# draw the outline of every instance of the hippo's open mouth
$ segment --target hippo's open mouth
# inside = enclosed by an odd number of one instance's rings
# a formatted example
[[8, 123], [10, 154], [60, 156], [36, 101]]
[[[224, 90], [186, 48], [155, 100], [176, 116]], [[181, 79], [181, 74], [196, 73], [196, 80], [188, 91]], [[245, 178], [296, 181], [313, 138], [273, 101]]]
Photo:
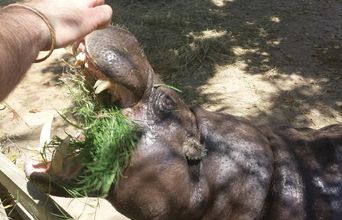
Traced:
[[78, 67], [83, 67], [86, 74], [86, 77], [91, 78], [89, 81], [95, 80], [93, 85], [94, 93], [97, 95], [103, 92], [108, 92], [111, 98], [111, 102], [123, 108], [129, 107], [138, 102], [139, 98], [132, 90], [121, 84], [117, 82], [109, 76], [104, 74], [99, 68], [95, 60], [91, 56], [91, 55], [88, 51], [84, 40], [78, 44], [77, 49], [74, 50], [75, 55], [76, 59], [75, 66]]
[[117, 28], [109, 28], [93, 32], [82, 41], [74, 46], [74, 53], [77, 59], [76, 64], [79, 65], [84, 65], [87, 73], [95, 79], [94, 85], [95, 93], [97, 94], [106, 91], [111, 95], [112, 102], [113, 102], [123, 108], [130, 107], [137, 103], [145, 93], [148, 88], [152, 86], [153, 82], [153, 70], [146, 58], [138, 42], [131, 33], [123, 29], [115, 27]]

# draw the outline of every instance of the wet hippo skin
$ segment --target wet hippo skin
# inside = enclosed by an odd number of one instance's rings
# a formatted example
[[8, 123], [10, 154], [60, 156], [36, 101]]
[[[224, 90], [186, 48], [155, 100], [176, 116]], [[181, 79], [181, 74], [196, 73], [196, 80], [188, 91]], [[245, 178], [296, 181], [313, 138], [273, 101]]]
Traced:
[[[122, 177], [117, 184], [113, 184], [107, 198], [118, 211], [132, 219], [164, 220], [199, 219], [205, 220], [228, 219], [342, 219], [342, 125], [334, 125], [317, 130], [306, 128], [295, 129], [289, 127], [255, 126], [245, 119], [222, 113], [209, 112], [199, 108], [190, 108], [181, 99], [176, 91], [162, 84], [153, 70], [137, 41], [131, 33], [118, 27], [110, 26], [105, 29], [96, 31], [85, 38], [81, 52], [87, 54], [88, 71], [103, 82], [98, 92], [107, 92], [112, 95], [112, 101], [121, 106], [125, 114], [138, 124], [142, 134], [131, 159], [131, 164], [126, 168]], [[28, 176], [38, 179], [44, 176], [33, 171]]]

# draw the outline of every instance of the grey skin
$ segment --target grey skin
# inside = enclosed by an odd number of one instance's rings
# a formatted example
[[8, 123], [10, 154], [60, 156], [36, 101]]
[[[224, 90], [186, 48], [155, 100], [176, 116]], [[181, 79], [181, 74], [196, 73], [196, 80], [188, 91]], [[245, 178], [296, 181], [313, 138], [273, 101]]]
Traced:
[[[132, 219], [166, 220], [183, 219], [200, 220], [229, 219], [342, 219], [342, 154], [342, 125], [334, 125], [318, 130], [314, 130], [306, 128], [298, 129], [287, 127], [254, 126], [246, 120], [231, 115], [206, 111], [200, 108], [189, 108], [172, 89], [161, 85], [134, 36], [127, 31], [116, 27], [110, 26], [105, 29], [96, 31], [85, 38], [83, 50], [87, 52], [89, 72], [97, 78], [110, 80], [113, 84], [109, 91], [115, 101], [124, 108], [125, 114], [136, 122], [142, 130], [142, 135], [132, 156], [131, 165], [126, 168], [123, 176], [117, 184], [113, 184], [107, 198], [118, 211]], [[44, 174], [30, 171], [26, 174], [37, 182], [49, 173], [48, 169]]]

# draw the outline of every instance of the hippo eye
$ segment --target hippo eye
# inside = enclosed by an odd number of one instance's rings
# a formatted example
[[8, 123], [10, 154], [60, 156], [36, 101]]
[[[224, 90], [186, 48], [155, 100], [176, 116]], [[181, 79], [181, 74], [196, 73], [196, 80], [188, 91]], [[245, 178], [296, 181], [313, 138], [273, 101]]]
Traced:
[[175, 102], [170, 96], [166, 95], [163, 97], [162, 106], [162, 110], [169, 112], [170, 111], [174, 109], [175, 107]]
[[166, 94], [162, 94], [159, 98], [157, 102], [157, 108], [159, 113], [164, 113], [162, 114], [168, 113], [175, 109], [175, 102], [173, 98]]

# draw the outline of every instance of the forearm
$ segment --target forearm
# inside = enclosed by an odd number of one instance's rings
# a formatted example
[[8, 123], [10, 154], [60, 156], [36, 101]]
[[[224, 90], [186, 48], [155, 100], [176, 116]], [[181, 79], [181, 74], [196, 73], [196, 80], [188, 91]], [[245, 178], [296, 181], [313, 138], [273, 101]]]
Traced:
[[[42, 18], [33, 12], [21, 7], [11, 7], [0, 10], [0, 101], [4, 99], [19, 82], [29, 68], [31, 64], [36, 58], [40, 50], [45, 49], [49, 49], [51, 44], [49, 28]], [[64, 47], [82, 38], [94, 30], [104, 26], [110, 22], [112, 14], [112, 10], [108, 5], [104, 5], [104, 0], [32, 0], [24, 3], [25, 5], [35, 9], [44, 15], [54, 30], [56, 36], [54, 48], [59, 48]]]
[[47, 47], [50, 41], [49, 38], [49, 32], [47, 27], [43, 21], [35, 14], [25, 9], [19, 8], [10, 8], [6, 9], [0, 10], [0, 86], [0, 101], [4, 99], [10, 92], [20, 81], [23, 77], [25, 73], [30, 67], [32, 63], [36, 58], [40, 50]]

